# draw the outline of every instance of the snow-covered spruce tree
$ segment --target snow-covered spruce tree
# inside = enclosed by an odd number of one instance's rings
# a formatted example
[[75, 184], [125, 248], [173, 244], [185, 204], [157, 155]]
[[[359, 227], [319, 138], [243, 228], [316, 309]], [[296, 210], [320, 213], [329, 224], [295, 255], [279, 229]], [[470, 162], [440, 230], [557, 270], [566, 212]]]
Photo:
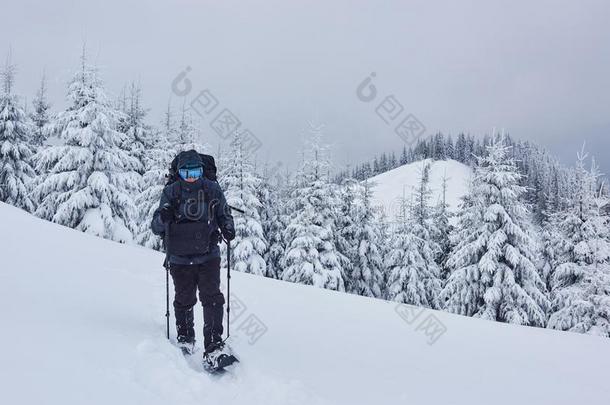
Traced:
[[131, 242], [136, 229], [137, 213], [129, 191], [136, 190], [141, 178], [135, 171], [138, 167], [138, 161], [121, 148], [122, 134], [116, 131], [118, 114], [107, 99], [96, 70], [88, 65], [83, 51], [81, 67], [69, 85], [68, 94], [68, 108], [56, 116], [51, 123], [52, 132], [64, 140], [64, 145], [52, 146], [41, 151], [36, 158], [38, 172], [49, 173], [35, 189], [35, 196], [41, 201], [36, 213], [39, 217], [95, 235], [121, 242]]
[[128, 152], [131, 157], [135, 158], [138, 162], [137, 172], [141, 175], [146, 171], [147, 152], [153, 145], [152, 134], [152, 130], [144, 121], [147, 112], [142, 105], [142, 99], [140, 86], [132, 82], [129, 88], [128, 94], [124, 95], [125, 98], [121, 104], [123, 109], [121, 120], [121, 132], [126, 135], [121, 143], [121, 147]]
[[44, 73], [43, 74], [40, 86], [32, 102], [33, 106], [33, 110], [30, 114], [30, 118], [33, 124], [31, 143], [36, 147], [42, 147], [48, 136], [48, 131], [46, 130], [46, 126], [49, 122], [49, 114], [50, 104], [47, 99], [46, 77]]
[[354, 257], [349, 257], [353, 268], [349, 280], [352, 289], [349, 291], [356, 294], [369, 297], [381, 298], [384, 287], [384, 268], [383, 259], [380, 246], [383, 242], [380, 238], [379, 229], [376, 225], [376, 221], [372, 205], [372, 192], [371, 185], [366, 179], [363, 184], [358, 188], [358, 193], [356, 201], [352, 208], [351, 216], [354, 222]]
[[[168, 172], [171, 162], [176, 155], [175, 146], [177, 139], [177, 130], [171, 107], [169, 103], [158, 130], [145, 126], [149, 136], [141, 137], [149, 143], [143, 157], [143, 162], [145, 171], [142, 177], [143, 190], [136, 197], [135, 201], [139, 211], [139, 229], [136, 237], [137, 243], [143, 246], [157, 250], [162, 250], [162, 241], [158, 236], [153, 234], [150, 226], [152, 216], [158, 205], [161, 194], [167, 180], [165, 176]], [[125, 100], [125, 105], [130, 104]]]
[[382, 258], [382, 289], [380, 298], [384, 299], [388, 299], [389, 272], [386, 265], [386, 259], [388, 256], [391, 248], [390, 244], [391, 240], [391, 233], [393, 224], [389, 222], [385, 209], [381, 206], [375, 206], [374, 209], [377, 212], [375, 224], [379, 238], [379, 247], [380, 255]]
[[412, 223], [409, 219], [408, 214], [409, 209], [407, 200], [403, 198], [401, 202], [401, 214], [398, 215], [390, 233], [389, 250], [384, 262], [388, 274], [386, 298], [392, 301], [430, 308], [435, 307], [434, 297], [430, 296], [424, 280], [427, 274], [426, 260], [422, 257], [418, 246], [420, 242], [412, 231]]
[[178, 143], [178, 131], [175, 118], [174, 112], [171, 105], [171, 100], [168, 100], [167, 108], [163, 115], [163, 118], [160, 124], [161, 128], [161, 132], [166, 140], [171, 144]]
[[291, 205], [291, 201], [290, 196], [293, 190], [293, 186], [291, 182], [291, 173], [287, 167], [283, 173], [278, 170], [275, 174], [276, 181], [273, 187], [274, 193], [269, 194], [269, 201], [263, 202], [263, 207], [270, 210], [268, 214], [269, 222], [266, 226], [265, 236], [268, 241], [268, 247], [265, 258], [268, 268], [269, 274], [275, 274], [277, 279], [282, 279], [283, 273], [283, 259], [286, 250], [285, 231], [290, 221]]
[[453, 139], [451, 135], [448, 135], [446, 139], [445, 146], [446, 158], [449, 159], [454, 159], [455, 157], [455, 149]]
[[525, 190], [518, 184], [520, 177], [514, 162], [509, 156], [509, 149], [500, 142], [492, 142], [487, 148], [487, 156], [479, 159], [470, 193], [462, 210], [458, 227], [458, 243], [452, 251], [447, 263], [451, 273], [441, 295], [446, 310], [463, 315], [504, 322], [535, 326], [544, 326], [549, 303], [545, 293], [545, 287], [533, 262], [535, 258], [530, 237], [526, 232], [527, 210], [519, 198]]
[[343, 271], [346, 291], [356, 293], [357, 289], [356, 282], [352, 283], [353, 278], [354, 264], [356, 260], [358, 244], [356, 240], [356, 227], [354, 215], [354, 206], [361, 187], [360, 183], [355, 179], [348, 177], [343, 179], [339, 190], [338, 211], [335, 224], [336, 228], [335, 237], [335, 244], [338, 251], [341, 255], [339, 257], [341, 267]]
[[608, 199], [600, 192], [597, 169], [594, 164], [590, 173], [584, 169], [585, 154], [581, 153], [576, 167], [575, 186], [571, 207], [565, 212], [560, 214], [559, 228], [564, 242], [561, 246], [559, 263], [552, 277], [552, 312], [547, 327], [554, 329], [592, 334], [610, 337], [610, 218], [602, 213], [601, 208], [608, 203]]
[[442, 257], [442, 249], [438, 242], [442, 238], [441, 231], [437, 226], [437, 218], [433, 209], [430, 204], [432, 193], [430, 186], [430, 163], [427, 162], [421, 172], [418, 188], [414, 192], [415, 202], [412, 206], [411, 211], [412, 223], [413, 221], [412, 231], [418, 241], [417, 245], [420, 255], [425, 261], [425, 273], [418, 275], [423, 279], [430, 302], [433, 308], [439, 308], [438, 300], [442, 286], [441, 279], [441, 269], [439, 263]]
[[7, 203], [30, 212], [34, 212], [35, 206], [30, 194], [32, 182], [35, 176], [35, 172], [32, 166], [33, 149], [29, 142], [31, 128], [27, 121], [27, 117], [19, 104], [18, 97], [11, 92], [14, 83], [15, 67], [8, 58], [2, 74], [2, 93], [0, 97], [0, 201]]
[[303, 165], [299, 172], [302, 176], [296, 181], [297, 186], [291, 195], [291, 214], [289, 223], [285, 231], [286, 251], [282, 261], [284, 270], [282, 279], [288, 281], [340, 291], [345, 291], [344, 275], [341, 265], [342, 260], [335, 244], [336, 238], [334, 234], [336, 221], [333, 205], [337, 202], [332, 197], [336, 194], [329, 189], [334, 186], [329, 183], [328, 172], [329, 162], [326, 154], [327, 150], [321, 141], [323, 127], [309, 123], [310, 140], [303, 161]]
[[446, 261], [452, 246], [450, 236], [453, 228], [450, 222], [450, 218], [454, 215], [448, 210], [447, 197], [448, 179], [446, 175], [444, 175], [441, 186], [442, 190], [441, 198], [432, 213], [433, 227], [434, 232], [431, 236], [433, 241], [437, 244], [439, 249], [436, 261], [441, 271], [441, 279], [445, 281], [447, 277], [446, 268]]
[[425, 162], [421, 172], [419, 184], [415, 189], [413, 194], [414, 200], [409, 206], [404, 198], [401, 204], [401, 212], [398, 223], [391, 238], [391, 250], [386, 261], [389, 273], [388, 298], [393, 301], [431, 308], [438, 308], [438, 299], [441, 288], [440, 269], [436, 262], [440, 249], [431, 236], [436, 232], [429, 203], [431, 192], [429, 185], [429, 163]]
[[144, 246], [159, 250], [161, 244], [158, 237], [153, 234], [150, 228], [151, 215], [157, 205], [163, 183], [163, 177], [169, 164], [168, 157], [169, 144], [159, 137], [153, 139], [153, 130], [144, 122], [147, 112], [142, 105], [141, 87], [133, 82], [128, 89], [124, 88], [118, 103], [119, 107], [118, 129], [123, 135], [120, 147], [138, 161], [135, 170], [142, 178], [137, 188], [130, 190], [138, 211], [138, 218], [136, 224], [135, 238], [136, 242]]
[[[261, 221], [265, 238], [268, 242], [264, 257], [267, 267], [267, 276], [278, 279], [281, 278], [282, 269], [281, 266], [281, 259], [284, 254], [285, 247], [283, 239], [283, 231], [286, 226], [285, 197], [284, 186], [281, 181], [281, 173], [269, 169], [269, 167], [266, 163], [261, 178], [262, 182], [258, 190], [258, 197], [261, 204]], [[276, 171], [279, 166], [275, 166]]]
[[561, 215], [560, 213], [550, 214], [540, 231], [540, 257], [539, 272], [548, 292], [552, 290], [552, 282], [554, 271], [560, 263], [561, 259], [560, 257], [563, 243], [565, 242], [561, 236], [558, 223]]
[[176, 154], [180, 152], [194, 149], [201, 153], [209, 149], [209, 145], [203, 143], [201, 134], [196, 126], [190, 109], [187, 109], [185, 104], [183, 104], [179, 121], [175, 133], [175, 139], [170, 139], [175, 145], [175, 150]]
[[246, 213], [234, 215], [236, 237], [232, 242], [232, 256], [235, 270], [243, 272], [272, 277], [267, 271], [267, 267], [264, 257], [267, 246], [260, 218], [261, 203], [257, 195], [257, 191], [261, 184], [261, 180], [254, 172], [252, 165], [244, 152], [243, 138], [240, 131], [236, 131], [231, 142], [231, 148], [221, 180], [227, 201], [229, 205], [242, 209]]
[[154, 211], [157, 209], [161, 195], [167, 179], [165, 177], [171, 162], [174, 157], [174, 153], [166, 137], [165, 133], [159, 131], [155, 133], [151, 132], [147, 148], [143, 157], [143, 162], [145, 171], [142, 177], [142, 186], [141, 191], [134, 200], [139, 211], [138, 231], [136, 237], [137, 243], [148, 248], [157, 250], [161, 250], [162, 246], [162, 241], [158, 236], [153, 234], [150, 225]]

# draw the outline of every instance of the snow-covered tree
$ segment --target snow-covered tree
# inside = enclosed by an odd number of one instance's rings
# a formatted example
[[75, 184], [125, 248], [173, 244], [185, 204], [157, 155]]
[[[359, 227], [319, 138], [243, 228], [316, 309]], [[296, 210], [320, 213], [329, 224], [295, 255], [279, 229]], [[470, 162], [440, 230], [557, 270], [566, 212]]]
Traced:
[[602, 194], [598, 181], [599, 177], [595, 164], [590, 172], [585, 171], [584, 164], [587, 155], [580, 153], [576, 169], [576, 188], [570, 208], [560, 215], [559, 227], [563, 241], [558, 265], [552, 277], [552, 313], [547, 327], [554, 329], [586, 333], [610, 337], [610, 218], [600, 210], [608, 203], [608, 199]]
[[[139, 244], [157, 250], [162, 249], [162, 241], [158, 236], [153, 234], [150, 226], [152, 216], [158, 205], [160, 197], [167, 180], [166, 176], [169, 170], [170, 164], [177, 154], [178, 130], [171, 104], [169, 103], [157, 130], [142, 123], [134, 126], [134, 128], [140, 127], [143, 134], [141, 138], [147, 146], [143, 157], [144, 173], [142, 177], [142, 189], [135, 199], [139, 212], [139, 227], [136, 239]], [[126, 96], [124, 106], [133, 105], [134, 116], [142, 116], [134, 112], [142, 110], [140, 101], [130, 102]], [[135, 91], [134, 95], [139, 96], [139, 92]]]
[[441, 279], [446, 279], [447, 274], [445, 273], [446, 265], [446, 261], [452, 246], [450, 238], [450, 234], [454, 230], [449, 220], [453, 217], [453, 213], [448, 210], [447, 195], [448, 183], [449, 179], [446, 175], [442, 177], [441, 190], [441, 196], [432, 214], [433, 227], [431, 228], [432, 232], [431, 236], [433, 241], [438, 247], [436, 262], [439, 266], [441, 270]]
[[449, 159], [455, 159], [455, 149], [452, 136], [448, 135], [446, 139], [445, 146], [446, 158]]
[[432, 294], [431, 284], [439, 283], [438, 275], [429, 264], [428, 259], [422, 256], [420, 247], [424, 241], [418, 238], [413, 231], [413, 222], [409, 220], [408, 213], [409, 209], [407, 200], [403, 198], [401, 204], [401, 212], [390, 234], [389, 251], [385, 259], [386, 270], [388, 274], [386, 299], [396, 302], [410, 304], [422, 307], [437, 308], [437, 297]]
[[354, 269], [354, 265], [358, 253], [357, 248], [357, 238], [356, 221], [354, 216], [355, 206], [357, 203], [357, 197], [361, 186], [357, 180], [349, 177], [342, 180], [341, 186], [338, 191], [339, 195], [338, 203], [338, 210], [335, 223], [336, 230], [335, 235], [335, 244], [337, 249], [340, 254], [339, 258], [341, 267], [344, 273], [345, 287], [346, 291], [350, 292], [357, 293], [356, 283], [351, 283], [354, 278], [353, 273]]
[[159, 201], [166, 182], [166, 175], [171, 162], [174, 157], [174, 153], [164, 133], [160, 132], [151, 135], [148, 146], [143, 157], [144, 173], [142, 176], [142, 184], [141, 191], [134, 200], [139, 212], [138, 231], [136, 237], [137, 244], [156, 250], [161, 250], [162, 246], [162, 241], [157, 235], [153, 234], [150, 226], [154, 212], [158, 207]]
[[440, 298], [447, 310], [459, 314], [524, 325], [544, 326], [549, 303], [545, 293], [545, 287], [533, 262], [535, 258], [530, 237], [526, 231], [527, 210], [519, 198], [524, 192], [524, 188], [518, 185], [520, 178], [508, 147], [499, 142], [492, 142], [487, 148], [487, 157], [480, 158], [467, 202], [463, 207], [458, 228], [457, 243], [447, 262], [451, 273]]
[[234, 217], [236, 237], [232, 244], [233, 261], [235, 270], [243, 272], [273, 277], [273, 275], [267, 273], [267, 266], [264, 257], [267, 246], [260, 219], [261, 202], [257, 194], [257, 190], [261, 185], [261, 180], [254, 172], [252, 165], [244, 152], [243, 138], [240, 132], [236, 131], [231, 142], [231, 149], [223, 171], [221, 181], [228, 204], [243, 210], [245, 214], [238, 214]]
[[121, 131], [126, 135], [122, 142], [121, 147], [128, 152], [131, 157], [135, 158], [138, 162], [137, 172], [142, 175], [146, 170], [145, 160], [147, 159], [148, 150], [152, 147], [153, 142], [152, 135], [152, 129], [144, 122], [147, 112], [142, 105], [142, 99], [140, 86], [132, 82], [122, 104], [123, 108], [121, 119]]
[[121, 242], [130, 242], [136, 229], [137, 214], [131, 195], [132, 190], [136, 190], [141, 178], [135, 171], [139, 162], [120, 147], [124, 135], [117, 131], [118, 114], [107, 98], [96, 70], [88, 65], [83, 51], [80, 68], [68, 86], [68, 108], [56, 115], [51, 124], [52, 132], [64, 140], [64, 145], [48, 147], [36, 156], [38, 172], [49, 173], [34, 191], [40, 202], [36, 214], [45, 219], [89, 233]]
[[47, 99], [46, 75], [43, 73], [39, 89], [38, 89], [35, 97], [32, 102], [33, 106], [33, 110], [30, 114], [30, 118], [33, 124], [31, 143], [38, 147], [42, 146], [48, 137], [48, 131], [46, 131], [45, 127], [48, 123], [50, 118], [49, 116], [50, 104]]
[[562, 245], [564, 241], [561, 235], [558, 224], [560, 215], [557, 213], [552, 215], [540, 230], [540, 257], [539, 272], [544, 283], [545, 283], [547, 292], [552, 290], [552, 280], [554, 272], [561, 260]]
[[383, 259], [380, 246], [383, 242], [380, 238], [379, 229], [376, 225], [372, 202], [372, 193], [371, 184], [365, 180], [363, 184], [358, 187], [358, 196], [352, 207], [351, 217], [353, 218], [354, 235], [353, 240], [354, 244], [353, 257], [349, 257], [352, 264], [352, 270], [349, 278], [350, 292], [369, 297], [380, 298], [384, 289], [384, 270]]
[[333, 208], [336, 202], [334, 198], [335, 193], [330, 191], [331, 185], [328, 178], [328, 169], [329, 163], [326, 153], [326, 147], [322, 145], [321, 139], [323, 126], [319, 126], [309, 123], [310, 140], [298, 181], [298, 185], [292, 193], [291, 215], [289, 223], [285, 231], [286, 251], [283, 261], [284, 272], [282, 278], [287, 281], [310, 285], [345, 292], [344, 275], [341, 266], [342, 260], [335, 244], [336, 238], [334, 234], [336, 221], [333, 217], [335, 212]]
[[[413, 231], [422, 241], [421, 248], [421, 253], [429, 262], [433, 273], [438, 275], [440, 272], [439, 264], [443, 254], [443, 247], [440, 243], [445, 241], [446, 234], [443, 233], [448, 225], [448, 219], [445, 190], [440, 201], [435, 209], [431, 205], [432, 191], [430, 187], [430, 172], [431, 166], [430, 162], [424, 162], [423, 166], [421, 170], [419, 184], [415, 189], [413, 194], [415, 200], [411, 207], [411, 217], [414, 224]], [[433, 295], [437, 296], [440, 291], [433, 291]], [[446, 189], [446, 183], [442, 186]], [[445, 226], [441, 230], [439, 226]]]
[[375, 206], [374, 208], [377, 213], [375, 217], [375, 224], [379, 238], [379, 247], [380, 255], [382, 258], [382, 264], [383, 268], [382, 275], [383, 276], [381, 298], [387, 299], [388, 294], [387, 294], [389, 282], [388, 282], [390, 274], [386, 265], [386, 259], [388, 256], [391, 248], [390, 244], [391, 240], [391, 233], [393, 225], [389, 220], [385, 211], [382, 206]]
[[447, 158], [446, 143], [444, 135], [441, 133], [439, 133], [434, 136], [433, 145], [432, 143], [433, 149], [433, 155], [432, 157], [436, 160], [446, 160]]
[[[209, 145], [203, 143], [202, 140], [201, 134], [196, 126], [190, 109], [187, 109], [185, 104], [183, 103], [177, 127], [174, 132], [175, 140], [172, 141], [175, 143], [175, 150], [176, 154], [183, 151], [194, 149], [201, 153], [205, 150], [209, 149]], [[168, 111], [167, 119], [171, 126], [171, 112]]]
[[413, 194], [414, 198], [410, 205], [404, 197], [401, 203], [401, 210], [398, 223], [391, 237], [391, 250], [386, 260], [389, 273], [388, 298], [394, 301], [431, 308], [438, 308], [438, 298], [441, 288], [440, 269], [436, 261], [439, 254], [440, 248], [435, 242], [432, 235], [436, 232], [429, 203], [431, 192], [429, 185], [429, 162], [425, 162], [420, 174], [420, 181]]
[[17, 96], [13, 94], [13, 88], [15, 72], [15, 67], [8, 58], [1, 76], [2, 82], [2, 93], [0, 97], [0, 201], [16, 206], [30, 212], [34, 211], [35, 207], [30, 194], [32, 181], [35, 175], [32, 163], [33, 149], [29, 142], [31, 128], [28, 124], [25, 113], [19, 104]]
[[175, 115], [171, 105], [171, 100], [167, 103], [167, 108], [163, 115], [163, 118], [161, 122], [161, 128], [160, 132], [162, 133], [164, 138], [171, 144], [178, 143], [178, 130], [176, 124]]
[[[261, 204], [261, 221], [265, 238], [268, 242], [264, 257], [267, 267], [266, 273], [268, 277], [279, 279], [282, 273], [281, 262], [285, 249], [285, 245], [283, 239], [283, 231], [286, 227], [287, 217], [285, 210], [285, 196], [284, 185], [276, 180], [280, 179], [281, 173], [273, 172], [266, 164], [261, 178], [262, 182], [258, 190], [258, 197]], [[273, 168], [277, 170], [278, 166]]]

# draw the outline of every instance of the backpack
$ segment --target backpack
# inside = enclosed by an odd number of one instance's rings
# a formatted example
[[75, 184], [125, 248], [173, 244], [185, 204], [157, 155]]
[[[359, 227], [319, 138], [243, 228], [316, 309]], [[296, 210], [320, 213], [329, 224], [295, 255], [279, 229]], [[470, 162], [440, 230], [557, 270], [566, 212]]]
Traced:
[[[212, 181], [217, 182], [217, 170], [213, 156], [199, 153], [199, 157], [200, 156], [204, 165], [204, 176]], [[166, 186], [175, 182], [179, 180], [178, 175], [178, 170], [177, 165], [180, 155], [186, 152], [179, 152], [176, 156], [172, 161], [168, 172], [166, 175]]]

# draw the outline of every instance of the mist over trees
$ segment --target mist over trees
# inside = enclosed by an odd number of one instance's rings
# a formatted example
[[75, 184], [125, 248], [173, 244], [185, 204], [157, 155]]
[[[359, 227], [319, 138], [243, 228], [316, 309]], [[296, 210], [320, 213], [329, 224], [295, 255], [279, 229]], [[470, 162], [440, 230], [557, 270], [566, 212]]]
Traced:
[[[413, 147], [382, 154], [344, 171], [335, 172], [324, 126], [310, 121], [296, 172], [290, 173], [251, 157], [240, 131], [233, 134], [226, 149], [211, 151], [184, 100], [173, 100], [161, 123], [149, 123], [144, 92], [137, 83], [129, 84], [117, 98], [108, 96], [99, 72], [83, 54], [67, 89], [67, 108], [56, 112], [47, 97], [47, 81], [44, 74], [27, 114], [22, 100], [15, 92], [16, 68], [9, 60], [3, 68], [0, 101], [0, 200], [47, 220], [121, 243], [134, 243], [161, 251], [163, 242], [148, 229], [163, 188], [169, 163], [178, 152], [193, 148], [216, 156], [220, 183], [230, 204], [246, 211], [236, 215], [236, 238], [232, 255], [236, 270], [272, 278], [497, 321], [610, 337], [610, 225], [608, 188], [593, 159], [581, 150], [574, 167], [566, 167], [540, 146], [496, 133], [479, 138], [464, 134], [452, 135], [437, 134], [419, 140]], [[471, 187], [456, 213], [448, 211], [445, 198], [435, 202], [431, 197], [430, 162], [451, 159], [472, 167]], [[418, 186], [404, 192], [397, 218], [390, 218], [374, 203], [370, 178], [406, 164], [418, 162]], [[439, 187], [447, 189], [446, 178]]]

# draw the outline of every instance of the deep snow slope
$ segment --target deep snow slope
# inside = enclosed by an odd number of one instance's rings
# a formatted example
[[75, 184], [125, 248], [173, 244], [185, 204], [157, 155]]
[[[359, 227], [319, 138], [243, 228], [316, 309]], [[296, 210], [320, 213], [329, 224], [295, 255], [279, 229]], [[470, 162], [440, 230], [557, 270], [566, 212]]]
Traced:
[[2, 311], [2, 332], [0, 336], [0, 394], [2, 404], [147, 404], [439, 404], [609, 404], [610, 390], [608, 379], [610, 341], [595, 337], [479, 321], [434, 311], [421, 311], [401, 306], [398, 315], [392, 303], [358, 297], [241, 274], [234, 274], [232, 287], [243, 306], [234, 308], [233, 345], [243, 360], [235, 370], [219, 378], [204, 374], [195, 358], [188, 361], [164, 338], [164, 275], [161, 254], [141, 248], [119, 245], [40, 220], [14, 208], [0, 204], [1, 241], [0, 300]]
[[428, 159], [398, 167], [382, 174], [372, 177], [368, 181], [374, 182], [373, 195], [376, 204], [383, 207], [387, 216], [391, 221], [400, 211], [400, 200], [404, 196], [408, 201], [415, 186], [417, 187], [425, 164], [430, 164], [430, 186], [432, 193], [431, 204], [435, 205], [441, 200], [443, 179], [447, 177], [447, 191], [446, 198], [450, 210], [455, 212], [458, 207], [462, 197], [467, 194], [469, 181], [473, 171], [468, 166], [453, 160], [441, 161], [435, 161]]

